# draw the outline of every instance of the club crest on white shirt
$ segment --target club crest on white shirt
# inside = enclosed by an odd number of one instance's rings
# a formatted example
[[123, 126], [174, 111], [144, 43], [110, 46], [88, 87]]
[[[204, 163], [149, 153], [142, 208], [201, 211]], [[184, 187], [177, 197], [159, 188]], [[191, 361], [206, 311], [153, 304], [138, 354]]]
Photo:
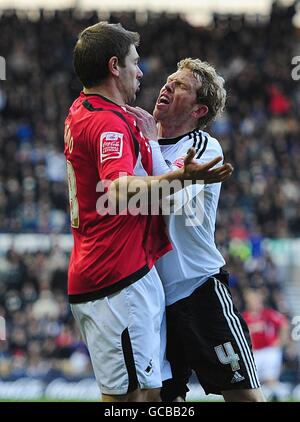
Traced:
[[175, 166], [180, 169], [184, 167], [184, 162], [185, 156], [184, 156], [177, 158], [172, 164], [172, 166]]

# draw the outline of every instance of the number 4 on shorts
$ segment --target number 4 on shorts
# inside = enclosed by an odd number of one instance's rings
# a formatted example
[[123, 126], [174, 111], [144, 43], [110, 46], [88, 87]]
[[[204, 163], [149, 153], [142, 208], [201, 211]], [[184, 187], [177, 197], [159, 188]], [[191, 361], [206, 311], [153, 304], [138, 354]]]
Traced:
[[220, 362], [225, 365], [230, 363], [232, 370], [232, 371], [236, 371], [240, 369], [240, 366], [238, 362], [239, 358], [238, 354], [235, 353], [233, 348], [231, 342], [227, 342], [222, 345], [219, 345], [215, 347], [214, 348]]

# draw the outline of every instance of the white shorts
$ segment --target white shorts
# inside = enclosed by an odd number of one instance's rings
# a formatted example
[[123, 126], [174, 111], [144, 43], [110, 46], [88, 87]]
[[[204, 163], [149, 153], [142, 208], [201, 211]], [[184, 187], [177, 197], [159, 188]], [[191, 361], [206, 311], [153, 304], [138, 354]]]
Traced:
[[116, 293], [101, 299], [80, 304], [72, 304], [71, 308], [89, 351], [96, 379], [102, 393], [112, 395], [123, 395], [138, 388], [143, 389], [160, 388], [163, 380], [172, 377], [169, 363], [165, 358], [166, 341], [165, 300], [163, 286], [154, 266], [145, 276], [136, 282]]
[[279, 347], [266, 347], [266, 348], [255, 350], [254, 353], [259, 379], [263, 384], [265, 381], [274, 380], [278, 380], [281, 372], [282, 358], [282, 349]]

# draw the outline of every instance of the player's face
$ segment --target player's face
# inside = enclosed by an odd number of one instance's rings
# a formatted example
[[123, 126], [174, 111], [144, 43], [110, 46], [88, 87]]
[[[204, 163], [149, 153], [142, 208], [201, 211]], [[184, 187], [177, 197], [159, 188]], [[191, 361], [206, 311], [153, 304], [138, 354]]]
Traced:
[[137, 92], [139, 91], [140, 83], [140, 79], [142, 78], [143, 74], [138, 65], [139, 61], [139, 56], [134, 45], [131, 45], [129, 52], [125, 59], [125, 66], [120, 68], [120, 78], [121, 90], [125, 103], [131, 104], [135, 101]]
[[192, 119], [192, 112], [197, 109], [198, 105], [196, 100], [197, 96], [197, 90], [201, 84], [198, 78], [188, 69], [182, 69], [169, 76], [166, 83], [161, 90], [156, 103], [154, 111], [154, 116], [156, 120], [163, 123], [165, 121], [170, 122], [170, 119], [175, 122], [177, 126], [181, 123], [184, 124], [190, 119]]

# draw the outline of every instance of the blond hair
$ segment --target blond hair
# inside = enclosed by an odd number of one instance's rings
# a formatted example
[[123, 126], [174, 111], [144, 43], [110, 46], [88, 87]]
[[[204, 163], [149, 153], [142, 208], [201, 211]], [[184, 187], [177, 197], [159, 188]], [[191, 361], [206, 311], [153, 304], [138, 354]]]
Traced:
[[200, 118], [198, 121], [198, 127], [202, 128], [221, 114], [224, 109], [226, 100], [226, 91], [224, 88], [224, 80], [209, 63], [202, 61], [199, 59], [186, 58], [177, 63], [178, 70], [187, 69], [191, 70], [196, 77], [200, 79], [201, 85], [197, 91], [197, 102], [206, 105], [208, 108], [208, 113]]

